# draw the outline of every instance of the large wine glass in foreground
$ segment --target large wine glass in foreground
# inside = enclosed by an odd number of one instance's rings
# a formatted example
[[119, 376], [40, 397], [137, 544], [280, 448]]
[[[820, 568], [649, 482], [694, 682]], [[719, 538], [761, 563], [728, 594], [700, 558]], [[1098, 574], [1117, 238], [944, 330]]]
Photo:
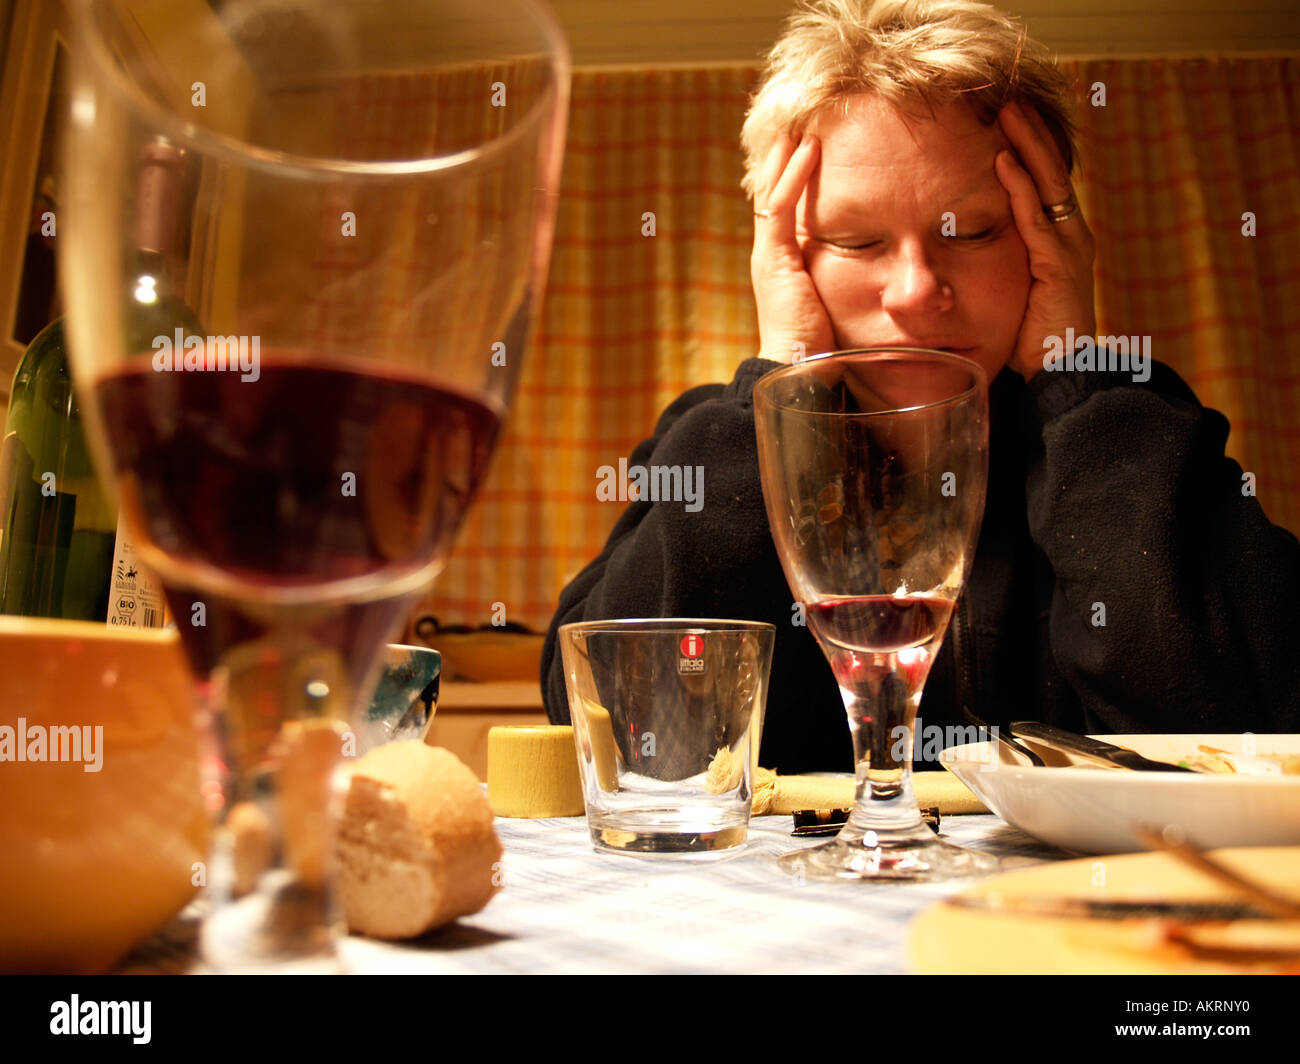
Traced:
[[763, 491], [775, 544], [788, 580], [839, 684], [855, 745], [857, 801], [847, 824], [832, 842], [780, 858], [784, 870], [817, 878], [936, 880], [994, 871], [995, 859], [942, 842], [921, 820], [911, 784], [913, 730], [924, 682], [944, 636], [969, 568], [983, 512], [987, 477], [988, 404], [986, 374], [976, 363], [944, 352], [913, 349], [868, 349], [805, 360], [764, 376], [753, 390]]
[[[568, 53], [554, 22], [530, 0], [250, 0], [186, 5], [156, 19], [126, 0], [82, 0], [63, 178], [68, 206], [59, 224], [73, 371], [101, 468], [115, 480], [128, 532], [161, 579], [200, 686], [200, 710], [215, 737], [205, 792], [219, 824], [211, 862], [194, 873], [210, 887], [200, 943], [209, 961], [224, 970], [334, 966], [338, 911], [330, 896], [330, 828], [350, 718], [371, 693], [380, 649], [440, 568], [488, 466], [510, 400], [549, 256], [568, 92]], [[142, 166], [177, 167], [170, 181], [138, 181]], [[171, 189], [160, 203], [139, 189]], [[158, 306], [177, 308], [160, 327]]]

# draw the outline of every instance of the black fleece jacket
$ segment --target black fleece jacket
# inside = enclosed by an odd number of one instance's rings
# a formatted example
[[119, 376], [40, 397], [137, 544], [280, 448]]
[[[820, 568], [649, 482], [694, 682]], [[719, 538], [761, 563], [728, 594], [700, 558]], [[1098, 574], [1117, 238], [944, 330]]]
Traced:
[[[1204, 408], [1175, 372], [1154, 361], [1149, 381], [1138, 384], [1123, 372], [1041, 372], [1028, 382], [1007, 368], [991, 383], [990, 472], [986, 508], [970, 577], [923, 694], [920, 715], [926, 725], [964, 724], [963, 704], [993, 724], [1034, 718], [1089, 733], [1300, 731], [1300, 542], [1269, 522], [1253, 495], [1243, 494], [1243, 470], [1223, 453], [1229, 425], [1219, 412]], [[771, 622], [778, 628], [759, 763], [785, 773], [853, 769], [853, 754], [843, 704], [829, 667], [808, 628], [799, 624], [769, 530], [761, 492], [751, 391], [756, 380], [779, 364], [749, 358], [728, 384], [692, 388], [666, 409], [652, 438], [637, 446], [628, 464], [704, 467], [704, 506], [691, 513], [682, 502], [632, 502], [618, 521], [602, 553], [564, 590], [544, 646], [541, 679], [548, 715], [555, 724], [570, 721], [557, 626], [580, 620], [667, 616], [747, 619]]]

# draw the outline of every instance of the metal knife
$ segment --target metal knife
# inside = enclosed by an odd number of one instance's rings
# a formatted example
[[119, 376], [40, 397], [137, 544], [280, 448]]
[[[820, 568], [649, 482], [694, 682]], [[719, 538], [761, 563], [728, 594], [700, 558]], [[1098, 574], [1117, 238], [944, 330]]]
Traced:
[[1190, 773], [1194, 770], [1166, 762], [1151, 760], [1132, 750], [1068, 731], [1049, 724], [1033, 721], [1012, 722], [1010, 729], [1014, 736], [1030, 739], [1051, 747], [1062, 750], [1099, 763], [1134, 770]]
[[955, 907], [1015, 916], [1019, 915], [1065, 918], [1086, 918], [1110, 920], [1137, 919], [1165, 919], [1216, 922], [1244, 919], [1259, 920], [1278, 920], [1282, 918], [1249, 904], [1241, 902], [1170, 902], [1135, 900], [1106, 900], [1044, 895], [1023, 895], [1011, 896], [995, 893], [979, 895], [956, 895], [945, 899], [945, 904]]

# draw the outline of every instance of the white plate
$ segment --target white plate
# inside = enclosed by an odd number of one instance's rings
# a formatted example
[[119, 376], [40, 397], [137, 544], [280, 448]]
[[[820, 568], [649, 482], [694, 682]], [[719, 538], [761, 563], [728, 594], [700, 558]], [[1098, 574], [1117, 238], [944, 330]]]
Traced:
[[[995, 813], [1014, 826], [1052, 845], [1084, 854], [1137, 852], [1146, 849], [1133, 835], [1129, 826], [1139, 820], [1160, 828], [1169, 825], [1180, 827], [1189, 841], [1201, 848], [1300, 844], [1300, 776], [1260, 776], [1145, 772], [1099, 767], [1063, 767], [1074, 759], [1026, 740], [1019, 740], [1045, 757], [1048, 767], [1033, 767], [999, 742], [971, 744], [944, 749], [939, 759]], [[1200, 743], [1241, 754], [1247, 735], [1168, 734], [1164, 735], [1099, 735], [1094, 737], [1133, 749], [1150, 759], [1174, 762], [1196, 753]], [[1268, 735], [1248, 736], [1254, 751], [1262, 754], [1300, 754], [1300, 734]]]

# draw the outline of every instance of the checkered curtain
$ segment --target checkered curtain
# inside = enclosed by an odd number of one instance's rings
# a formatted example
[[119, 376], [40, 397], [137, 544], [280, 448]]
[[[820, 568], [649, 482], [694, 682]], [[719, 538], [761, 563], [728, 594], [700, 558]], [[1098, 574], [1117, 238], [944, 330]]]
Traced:
[[[496, 464], [445, 572], [420, 608], [446, 623], [486, 624], [500, 602], [506, 619], [543, 630], [565, 582], [599, 552], [623, 505], [596, 499], [596, 470], [629, 454], [670, 401], [693, 384], [728, 380], [736, 363], [757, 352], [757, 330], [747, 270], [753, 220], [741, 191], [738, 133], [757, 68], [577, 71], [574, 80], [561, 206], [544, 311]], [[1077, 188], [1100, 247], [1097, 267], [1099, 334], [1151, 334], [1153, 356], [1172, 365], [1207, 404], [1224, 412], [1233, 423], [1228, 452], [1255, 476], [1259, 500], [1273, 521], [1300, 530], [1300, 342], [1300, 61], [1286, 57], [1244, 60], [1079, 61], [1064, 64], [1077, 77], [1084, 166]], [[1254, 214], [1255, 236], [1243, 236], [1243, 213]], [[1105, 107], [1092, 105], [1096, 82], [1105, 85]]]
[[[480, 247], [482, 242], [507, 248], [526, 243], [529, 219], [509, 210], [536, 182], [519, 156], [500, 157], [481, 166], [479, 184], [463, 188], [451, 184], [419, 200], [413, 187], [397, 191], [385, 184], [355, 187], [342, 183], [322, 211], [322, 242], [314, 255], [311, 300], [301, 311], [316, 350], [363, 350], [393, 358], [431, 343], [429, 303], [447, 307], [437, 324], [442, 361], [475, 359], [485, 336], [501, 336], [525, 280], [513, 255], [480, 253], [469, 271], [447, 268], [465, 246]], [[455, 154], [510, 132], [544, 94], [549, 82], [547, 63], [531, 56], [516, 60], [454, 67], [429, 75], [361, 76], [330, 93], [335, 116], [329, 126], [342, 141], [338, 152], [374, 160]], [[378, 217], [387, 227], [380, 240], [352, 240], [338, 222], [346, 209], [361, 226]], [[425, 226], [425, 210], [451, 215], [436, 226]], [[504, 214], [510, 227], [499, 232], [495, 222]]]
[[598, 553], [624, 504], [596, 500], [597, 469], [630, 455], [669, 402], [694, 383], [729, 380], [736, 363], [757, 352], [757, 331], [747, 265], [753, 228], [749, 205], [738, 188], [743, 166], [737, 136], [757, 71], [732, 67], [628, 72], [576, 72], [574, 81], [560, 208], [542, 319], [527, 359], [501, 451], [445, 571], [422, 608], [444, 623], [490, 624], [494, 602], [503, 604], [505, 619], [544, 630], [563, 585]]

